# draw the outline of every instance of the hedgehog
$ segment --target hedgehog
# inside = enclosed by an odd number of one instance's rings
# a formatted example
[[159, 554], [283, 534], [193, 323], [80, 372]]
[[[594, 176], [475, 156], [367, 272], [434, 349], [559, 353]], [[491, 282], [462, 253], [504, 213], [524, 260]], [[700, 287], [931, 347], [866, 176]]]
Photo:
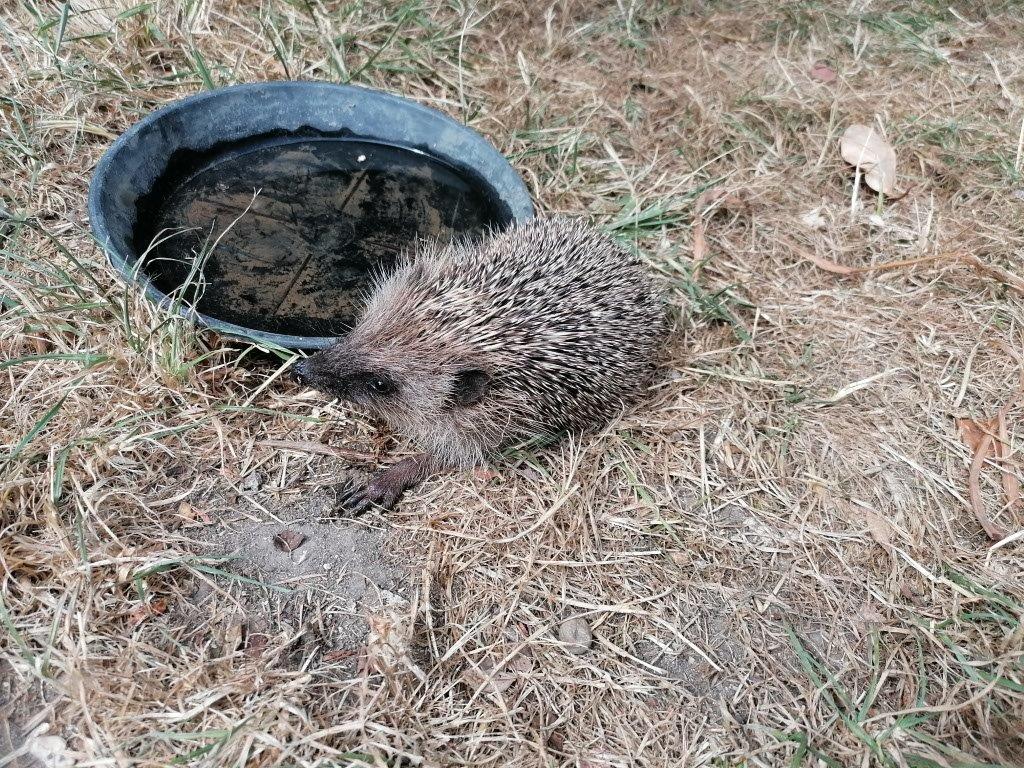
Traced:
[[403, 492], [435, 473], [475, 467], [503, 449], [532, 439], [550, 439], [606, 426], [636, 399], [650, 381], [666, 327], [662, 298], [639, 257], [577, 218], [537, 218], [469, 241], [421, 243], [390, 272], [375, 278], [361, 314], [350, 332], [333, 345], [296, 363], [292, 372], [300, 384], [354, 404], [419, 445], [423, 452], [377, 472], [366, 485], [350, 485], [339, 501], [350, 512], [392, 508]]

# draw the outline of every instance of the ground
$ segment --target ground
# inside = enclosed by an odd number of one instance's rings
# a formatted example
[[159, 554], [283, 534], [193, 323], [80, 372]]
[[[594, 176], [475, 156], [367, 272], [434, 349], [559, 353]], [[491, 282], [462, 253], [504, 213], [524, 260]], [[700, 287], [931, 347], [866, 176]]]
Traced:
[[[1024, 596], [1021, 480], [1024, 232], [1024, 12], [1013, 2], [585, 2], [403, 3], [18, 0], [0, 8], [0, 743], [37, 745], [46, 723], [52, 764], [122, 765], [1024, 766]], [[208, 87], [266, 79], [305, 78], [376, 85], [437, 107], [485, 134], [525, 177], [541, 210], [586, 216], [643, 254], [665, 287], [674, 326], [658, 379], [638, 408], [599, 435], [498, 459], [486, 470], [429, 481], [393, 512], [349, 521], [332, 513], [330, 489], [346, 475], [414, 450], [347, 408], [300, 389], [281, 375], [286, 361], [235, 348], [165, 317], [116, 280], [90, 237], [85, 207], [90, 172], [113, 137], [158, 105]], [[873, 126], [896, 151], [898, 190], [880, 196], [840, 157], [839, 136], [853, 123]]]

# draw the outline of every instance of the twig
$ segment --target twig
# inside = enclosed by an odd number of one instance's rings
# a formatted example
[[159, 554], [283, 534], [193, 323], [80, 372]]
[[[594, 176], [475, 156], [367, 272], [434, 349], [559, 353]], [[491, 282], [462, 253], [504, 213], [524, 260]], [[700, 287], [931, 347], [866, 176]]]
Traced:
[[331, 456], [358, 462], [375, 462], [379, 459], [373, 454], [348, 449], [338, 448], [321, 443], [306, 441], [266, 440], [262, 443], [267, 447], [304, 453]]

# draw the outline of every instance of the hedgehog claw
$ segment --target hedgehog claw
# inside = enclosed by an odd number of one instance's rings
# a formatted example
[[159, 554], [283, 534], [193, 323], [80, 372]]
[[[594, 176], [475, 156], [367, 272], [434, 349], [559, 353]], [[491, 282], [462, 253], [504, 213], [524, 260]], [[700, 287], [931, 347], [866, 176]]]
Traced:
[[373, 505], [373, 500], [368, 492], [370, 486], [350, 479], [338, 486], [336, 508], [352, 515], [360, 515], [366, 512]]
[[428, 456], [422, 455], [405, 459], [390, 467], [377, 473], [368, 483], [360, 483], [350, 479], [338, 487], [337, 507], [352, 515], [360, 515], [372, 508], [382, 511], [391, 510], [406, 489], [419, 482], [431, 471], [433, 464]]
[[342, 510], [354, 516], [362, 515], [372, 508], [385, 511], [394, 506], [400, 493], [396, 493], [385, 483], [381, 483], [376, 479], [366, 484], [350, 481], [340, 488], [337, 498], [337, 507]]

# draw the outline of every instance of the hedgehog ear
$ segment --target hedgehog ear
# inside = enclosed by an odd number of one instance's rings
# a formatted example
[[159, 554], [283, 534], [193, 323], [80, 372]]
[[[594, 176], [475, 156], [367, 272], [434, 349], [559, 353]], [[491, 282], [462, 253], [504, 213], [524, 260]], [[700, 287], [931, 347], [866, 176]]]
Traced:
[[489, 387], [491, 376], [479, 368], [469, 368], [459, 371], [455, 376], [453, 399], [458, 406], [469, 406], [481, 402]]

